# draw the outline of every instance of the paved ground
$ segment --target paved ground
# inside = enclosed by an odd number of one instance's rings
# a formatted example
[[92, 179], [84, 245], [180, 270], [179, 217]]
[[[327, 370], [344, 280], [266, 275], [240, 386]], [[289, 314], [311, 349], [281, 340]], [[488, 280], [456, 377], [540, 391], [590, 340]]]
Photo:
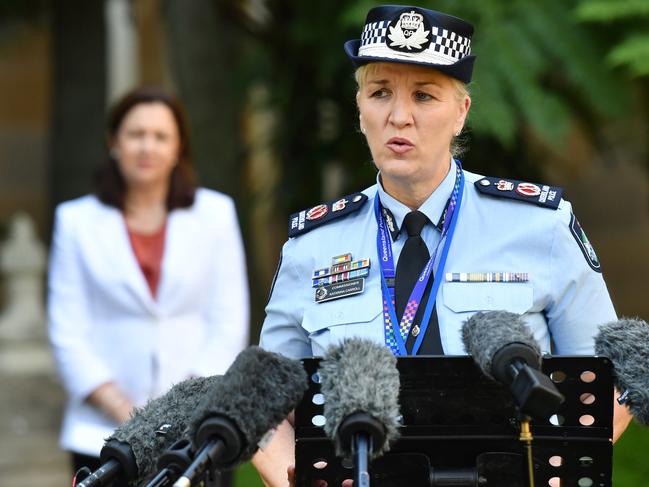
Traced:
[[70, 485], [71, 475], [66, 454], [58, 449], [57, 440], [64, 394], [56, 380], [48, 349], [44, 339], [27, 341], [26, 340], [0, 340], [0, 487], [65, 487]]

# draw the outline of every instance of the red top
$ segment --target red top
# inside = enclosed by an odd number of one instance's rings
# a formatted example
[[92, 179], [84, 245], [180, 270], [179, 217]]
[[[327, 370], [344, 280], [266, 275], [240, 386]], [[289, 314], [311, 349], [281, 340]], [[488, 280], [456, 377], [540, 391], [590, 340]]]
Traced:
[[166, 220], [159, 230], [152, 234], [141, 234], [133, 231], [127, 227], [129, 239], [134, 253], [138, 263], [143, 273], [153, 297], [156, 298], [161, 272], [161, 265], [164, 248], [166, 225]]

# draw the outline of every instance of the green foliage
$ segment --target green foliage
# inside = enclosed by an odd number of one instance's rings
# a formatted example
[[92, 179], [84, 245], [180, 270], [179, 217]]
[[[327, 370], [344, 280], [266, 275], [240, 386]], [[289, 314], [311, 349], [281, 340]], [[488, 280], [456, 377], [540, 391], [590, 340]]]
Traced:
[[649, 15], [649, 2], [646, 0], [584, 0], [578, 6], [576, 10], [577, 15], [581, 20], [592, 21], [600, 21], [605, 22], [622, 19], [629, 19], [638, 16], [645, 16]]
[[254, 468], [251, 463], [246, 463], [237, 468], [234, 475], [234, 487], [263, 487], [263, 484], [258, 474]]
[[614, 31], [618, 33], [617, 39], [606, 58], [608, 65], [616, 67], [626, 67], [632, 77], [649, 76], [649, 1], [645, 0], [582, 0], [576, 9], [576, 15], [582, 21], [593, 22], [605, 25], [615, 24]]
[[294, 0], [269, 0], [267, 4], [271, 21], [253, 33], [253, 47], [249, 52], [248, 64], [251, 78], [268, 86], [271, 94], [269, 104], [278, 119], [278, 131], [273, 145], [282, 166], [281, 186], [276, 189], [285, 214], [316, 203], [322, 198], [323, 174], [326, 166], [334, 161], [345, 166], [347, 177], [343, 191], [364, 187], [373, 177], [373, 166], [367, 162], [369, 158], [362, 136], [357, 131], [357, 114], [355, 104], [355, 89], [351, 64], [347, 59], [342, 48], [344, 41], [358, 36], [361, 28], [344, 20], [345, 10], [349, 2], [342, 0], [330, 0], [326, 2], [305, 2]]
[[645, 76], [649, 75], [649, 34], [635, 34], [629, 36], [612, 49], [607, 58], [610, 63], [615, 66], [627, 66], [633, 75], [638, 76]]
[[622, 437], [614, 446], [614, 456], [613, 485], [616, 487], [638, 487], [647, 485], [647, 478], [649, 478], [649, 464], [647, 461], [647, 453], [649, 450], [649, 434], [646, 428], [640, 426], [634, 422], [629, 427]]

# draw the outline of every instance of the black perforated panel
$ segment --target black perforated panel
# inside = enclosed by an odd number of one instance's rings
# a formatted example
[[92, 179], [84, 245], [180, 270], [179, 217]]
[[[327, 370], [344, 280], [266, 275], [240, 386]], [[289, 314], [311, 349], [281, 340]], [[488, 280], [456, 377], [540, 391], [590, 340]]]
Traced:
[[[400, 402], [403, 419], [400, 439], [393, 445], [390, 453], [372, 463], [371, 469], [373, 487], [429, 487], [433, 485], [473, 485], [470, 479], [485, 478], [488, 486], [508, 487], [529, 486], [525, 446], [518, 440], [519, 434], [517, 416], [507, 388], [484, 377], [471, 357], [406, 357], [397, 359], [401, 380]], [[553, 417], [532, 423], [535, 486], [560, 485], [551, 478], [561, 478], [561, 486], [594, 487], [611, 487], [612, 465], [612, 416], [613, 394], [612, 367], [609, 359], [594, 357], [550, 357], [543, 360], [543, 371], [551, 377], [566, 399]], [[353, 476], [350, 461], [336, 458], [332, 444], [325, 436], [322, 427], [324, 398], [319, 393], [317, 370], [319, 359], [305, 359], [304, 365], [311, 379], [308, 391], [296, 411], [296, 477], [298, 486], [311, 487], [323, 479], [331, 487], [340, 485], [343, 480]], [[465, 477], [467, 483], [448, 484], [431, 482], [431, 476], [442, 478], [450, 476]]]

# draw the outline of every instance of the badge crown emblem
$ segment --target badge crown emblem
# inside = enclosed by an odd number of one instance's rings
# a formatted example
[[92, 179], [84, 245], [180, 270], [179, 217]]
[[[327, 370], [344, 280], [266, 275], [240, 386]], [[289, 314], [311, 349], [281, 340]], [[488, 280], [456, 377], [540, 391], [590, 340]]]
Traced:
[[390, 25], [389, 29], [388, 38], [392, 43], [387, 46], [393, 49], [403, 49], [410, 51], [421, 52], [429, 41], [428, 36], [431, 32], [425, 29], [424, 16], [413, 11], [409, 11], [400, 15], [398, 22], [394, 26]]
[[416, 13], [414, 10], [407, 13], [403, 13], [400, 18], [401, 26], [404, 29], [413, 30], [413, 31], [417, 30], [419, 26], [423, 21], [423, 15]]

